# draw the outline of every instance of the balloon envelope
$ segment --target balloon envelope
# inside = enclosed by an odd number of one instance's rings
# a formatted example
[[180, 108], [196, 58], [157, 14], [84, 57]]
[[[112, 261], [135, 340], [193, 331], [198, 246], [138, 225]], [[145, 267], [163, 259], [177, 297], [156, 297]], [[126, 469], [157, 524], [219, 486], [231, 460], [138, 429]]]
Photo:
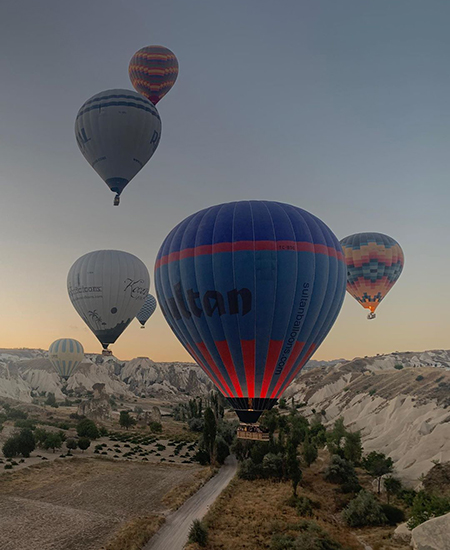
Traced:
[[168, 323], [182, 344], [231, 403], [243, 422], [255, 422], [263, 410], [271, 408], [303, 366], [317, 349], [331, 328], [340, 310], [345, 293], [346, 271], [341, 247], [336, 237], [322, 221], [300, 208], [270, 201], [242, 201], [207, 208], [187, 218], [174, 228], [164, 241], [158, 254], [155, 269], [156, 290], [159, 304]]
[[159, 143], [161, 132], [161, 121], [158, 111], [153, 104], [136, 92], [122, 89], [115, 89], [105, 91], [95, 95], [85, 102], [77, 114], [75, 126], [76, 139], [81, 152], [92, 167], [107, 184], [114, 193], [120, 195], [124, 188], [135, 175], [140, 171], [153, 155]]
[[134, 88], [141, 94], [151, 101], [155, 105], [168, 93], [177, 79], [179, 67], [177, 59], [175, 55], [172, 51], [165, 47], [156, 45], [144, 47], [134, 54], [129, 65], [129, 77]]
[[400, 276], [403, 270], [404, 260], [403, 252], [399, 244], [392, 238], [384, 234], [367, 232], [351, 235], [341, 240], [347, 266], [347, 290], [364, 308], [368, 309], [373, 313]]
[[141, 308], [148, 293], [150, 280], [148, 270], [141, 260], [129, 253], [115, 250], [99, 250], [87, 254], [78, 259], [70, 269], [67, 282], [69, 297], [76, 310], [106, 350], [109, 344], [114, 343], [133, 319]]
[[136, 316], [143, 328], [147, 321], [152, 315], [156, 309], [157, 303], [155, 297], [149, 294], [146, 298], [142, 307]]
[[59, 339], [52, 343], [49, 348], [49, 358], [59, 375], [66, 380], [68, 379], [76, 368], [84, 359], [84, 349], [80, 342], [76, 340], [68, 338], [62, 338], [64, 339]]

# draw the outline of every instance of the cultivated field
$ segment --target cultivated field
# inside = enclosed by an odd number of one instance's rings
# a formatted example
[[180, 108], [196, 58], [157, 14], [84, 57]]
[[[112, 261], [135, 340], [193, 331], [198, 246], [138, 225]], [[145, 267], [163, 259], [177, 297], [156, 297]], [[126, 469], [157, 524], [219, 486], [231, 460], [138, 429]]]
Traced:
[[[0, 478], [0, 548], [8, 550], [99, 550], [103, 547], [124, 550], [129, 547], [107, 542], [119, 536], [120, 532], [139, 523], [139, 530], [145, 530], [145, 524], [150, 525], [150, 533], [156, 529], [160, 518], [196, 489], [210, 474], [209, 469], [196, 465], [156, 464], [131, 461], [74, 457], [41, 463], [19, 471], [2, 474]], [[135, 519], [145, 517], [139, 521]]]

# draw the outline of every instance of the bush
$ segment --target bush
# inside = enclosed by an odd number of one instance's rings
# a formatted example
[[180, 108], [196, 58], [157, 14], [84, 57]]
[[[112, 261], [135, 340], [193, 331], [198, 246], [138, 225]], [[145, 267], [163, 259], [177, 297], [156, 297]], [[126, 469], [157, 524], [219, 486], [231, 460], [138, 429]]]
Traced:
[[283, 475], [283, 457], [279, 454], [269, 453], [264, 456], [262, 463], [262, 476], [265, 478], [281, 479]]
[[421, 381], [425, 378], [421, 375], [418, 375], [415, 380], [417, 381]]
[[398, 370], [402, 370], [404, 368], [402, 364], [397, 364], [393, 367]]
[[104, 437], [108, 436], [109, 433], [106, 427], [102, 426], [98, 428], [100, 437]]
[[45, 402], [45, 405], [48, 405], [55, 408], [58, 408], [58, 405], [56, 401], [55, 394], [50, 392], [49, 391], [47, 398]]
[[202, 432], [204, 427], [204, 422], [203, 418], [191, 418], [188, 422], [189, 429], [192, 431], [197, 432]]
[[316, 524], [315, 522], [304, 520], [293, 528], [300, 531], [299, 535], [295, 538], [289, 535], [273, 535], [269, 549], [271, 550], [342, 550], [342, 546], [337, 542], [330, 538], [329, 534]]
[[27, 428], [23, 428], [17, 436], [17, 441], [19, 454], [20, 454], [25, 458], [29, 458], [30, 454], [36, 447], [35, 439], [31, 430]]
[[189, 539], [188, 539], [190, 543], [195, 543], [202, 547], [206, 547], [208, 536], [207, 528], [199, 519], [195, 519], [192, 524], [189, 533]]
[[217, 461], [219, 464], [223, 464], [230, 453], [230, 449], [223, 437], [219, 436], [216, 437], [215, 445], [216, 449], [215, 448], [215, 453]]
[[357, 482], [357, 476], [353, 464], [347, 460], [342, 458], [337, 455], [333, 455], [329, 467], [325, 471], [324, 477], [327, 482], [342, 484], [347, 483], [353, 483]]
[[77, 428], [77, 433], [79, 437], [86, 437], [90, 439], [96, 439], [100, 436], [99, 431], [96, 425], [92, 420], [85, 418], [78, 423]]
[[238, 471], [238, 477], [242, 479], [251, 481], [256, 479], [260, 477], [262, 472], [261, 465], [255, 464], [250, 458], [243, 461], [240, 465]]
[[31, 430], [35, 430], [36, 426], [33, 420], [29, 419], [20, 419], [16, 421], [15, 420], [14, 426], [18, 428], [27, 428]]
[[61, 448], [61, 447], [63, 443], [59, 434], [53, 432], [49, 432], [48, 431], [47, 436], [43, 442], [42, 446], [46, 449], [51, 449], [54, 453], [56, 448], [57, 449]]
[[311, 500], [307, 497], [305, 496], [300, 496], [297, 501], [296, 510], [299, 515], [304, 517], [307, 516], [312, 516], [313, 514], [313, 504]]
[[387, 519], [388, 525], [394, 526], [405, 521], [405, 516], [404, 512], [400, 508], [387, 504], [382, 504], [381, 507], [383, 512]]
[[387, 519], [380, 505], [373, 494], [363, 490], [354, 498], [342, 512], [342, 516], [346, 524], [352, 527], [377, 526], [387, 523]]
[[14, 436], [7, 439], [2, 448], [4, 456], [7, 458], [10, 458], [18, 456], [19, 452], [18, 443], [18, 439]]
[[162, 433], [162, 423], [153, 421], [149, 423], [149, 427], [152, 433]]
[[75, 439], [69, 438], [71, 439], [67, 439], [65, 443], [68, 450], [74, 450], [78, 447], [78, 443]]
[[84, 450], [88, 449], [91, 443], [90, 439], [86, 437], [81, 437], [78, 441], [78, 446], [84, 453]]
[[410, 517], [408, 521], [408, 528], [412, 529], [424, 522], [432, 518], [440, 516], [450, 512], [450, 499], [435, 495], [431, 495], [423, 491], [419, 491], [414, 498], [410, 513]]
[[25, 412], [18, 409], [17, 409], [12, 408], [7, 411], [7, 418], [11, 420], [27, 419], [29, 414]]

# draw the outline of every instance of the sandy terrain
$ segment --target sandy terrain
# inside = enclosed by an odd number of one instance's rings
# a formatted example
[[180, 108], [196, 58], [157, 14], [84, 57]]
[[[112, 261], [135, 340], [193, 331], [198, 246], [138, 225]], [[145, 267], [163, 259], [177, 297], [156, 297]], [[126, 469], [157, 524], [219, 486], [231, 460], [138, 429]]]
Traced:
[[0, 475], [0, 549], [5, 550], [99, 550], [123, 522], [134, 517], [151, 513], [165, 514], [169, 511], [163, 500], [165, 495], [179, 485], [186, 485], [187, 479], [194, 484], [207, 475], [204, 467], [189, 465], [167, 465], [87, 458], [73, 458], [43, 463], [18, 472]]

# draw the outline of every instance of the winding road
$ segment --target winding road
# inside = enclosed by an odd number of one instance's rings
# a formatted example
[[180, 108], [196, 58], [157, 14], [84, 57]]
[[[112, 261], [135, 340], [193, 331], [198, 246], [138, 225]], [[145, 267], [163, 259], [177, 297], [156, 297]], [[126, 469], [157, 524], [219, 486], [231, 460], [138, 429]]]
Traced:
[[209, 481], [196, 493], [191, 497], [177, 510], [168, 516], [166, 522], [145, 547], [144, 550], [182, 550], [187, 542], [189, 532], [192, 522], [196, 519], [202, 519], [206, 514], [209, 508], [235, 475], [237, 468], [237, 462], [234, 456], [229, 456], [220, 470], [218, 474]]

